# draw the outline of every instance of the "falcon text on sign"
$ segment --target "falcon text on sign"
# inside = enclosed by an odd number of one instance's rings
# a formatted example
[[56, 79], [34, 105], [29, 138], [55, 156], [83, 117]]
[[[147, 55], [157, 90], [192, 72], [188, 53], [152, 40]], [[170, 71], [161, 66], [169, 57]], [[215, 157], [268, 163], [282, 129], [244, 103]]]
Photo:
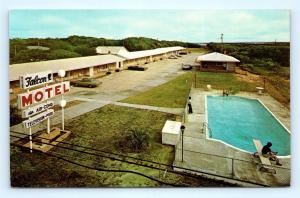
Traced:
[[47, 72], [43, 72], [32, 74], [27, 74], [23, 76], [20, 76], [20, 87], [24, 89], [26, 89], [40, 85], [48, 83], [53, 82], [53, 75], [51, 71], [45, 71]]

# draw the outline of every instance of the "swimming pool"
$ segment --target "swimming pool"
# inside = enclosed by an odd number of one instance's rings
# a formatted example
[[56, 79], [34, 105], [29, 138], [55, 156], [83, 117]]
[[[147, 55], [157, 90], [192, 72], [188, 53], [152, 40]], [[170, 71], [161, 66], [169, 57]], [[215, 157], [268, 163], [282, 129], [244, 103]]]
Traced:
[[290, 155], [290, 134], [260, 102], [255, 99], [250, 99], [234, 96], [223, 97], [221, 96], [207, 96], [206, 102], [207, 108], [207, 119], [210, 130], [209, 134], [210, 138], [219, 140], [238, 148], [252, 153], [256, 151], [255, 147], [253, 143], [253, 139], [257, 139], [261, 141], [263, 145], [270, 141], [273, 145], [271, 150], [278, 151], [278, 155], [283, 156]]

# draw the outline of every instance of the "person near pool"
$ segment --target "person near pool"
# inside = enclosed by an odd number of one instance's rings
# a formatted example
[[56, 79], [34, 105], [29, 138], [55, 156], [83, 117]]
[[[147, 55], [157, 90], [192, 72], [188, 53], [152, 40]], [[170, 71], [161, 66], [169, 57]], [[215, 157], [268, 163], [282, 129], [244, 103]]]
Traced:
[[224, 90], [223, 88], [223, 96], [228, 96], [229, 94], [228, 90]]
[[189, 114], [193, 113], [191, 102], [191, 97], [189, 97], [188, 104], [188, 112]]
[[271, 150], [272, 143], [270, 142], [268, 142], [262, 149], [262, 155], [267, 158], [270, 158], [268, 159], [276, 161], [276, 165], [282, 166], [280, 165], [282, 165], [279, 161], [278, 157], [276, 156], [278, 152], [275, 152]]

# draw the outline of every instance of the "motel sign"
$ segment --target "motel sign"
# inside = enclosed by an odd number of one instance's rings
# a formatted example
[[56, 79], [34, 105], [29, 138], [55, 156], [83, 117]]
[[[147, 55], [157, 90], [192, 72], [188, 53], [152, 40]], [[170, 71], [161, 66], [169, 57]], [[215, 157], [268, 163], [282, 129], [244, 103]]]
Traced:
[[27, 128], [29, 128], [40, 123], [41, 122], [53, 116], [54, 114], [54, 110], [52, 109], [48, 109], [48, 110], [44, 112], [32, 117], [25, 121], [23, 121], [23, 125]]
[[44, 84], [48, 83], [53, 82], [53, 75], [51, 71], [45, 71], [47, 72], [43, 72], [32, 74], [27, 74], [23, 76], [20, 76], [20, 86], [22, 89], [26, 89], [30, 88]]
[[31, 91], [30, 91], [27, 93], [18, 94], [18, 107], [19, 109], [23, 109], [23, 108], [46, 100], [65, 93], [70, 91], [70, 82], [61, 82], [63, 83], [59, 83], [45, 87]]
[[31, 108], [25, 109], [22, 114], [22, 118], [26, 118], [30, 116], [33, 116], [44, 111], [53, 107], [54, 107], [54, 102], [52, 101], [47, 101], [47, 102], [37, 105]]

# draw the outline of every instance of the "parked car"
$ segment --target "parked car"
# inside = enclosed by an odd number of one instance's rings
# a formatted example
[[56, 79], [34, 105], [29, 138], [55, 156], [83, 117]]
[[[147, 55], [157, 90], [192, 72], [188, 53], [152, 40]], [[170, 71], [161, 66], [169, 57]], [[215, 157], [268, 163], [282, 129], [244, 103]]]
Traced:
[[128, 70], [133, 70], [140, 71], [144, 71], [148, 69], [147, 67], [135, 66], [128, 66]]
[[186, 64], [182, 64], [182, 70], [191, 70], [192, 69], [192, 65]]
[[176, 59], [178, 58], [174, 55], [172, 55], [167, 58], [171, 59]]
[[82, 87], [86, 87], [93, 88], [98, 86], [103, 83], [99, 81], [91, 78], [83, 78], [83, 79], [76, 81], [71, 82], [71, 85]]

